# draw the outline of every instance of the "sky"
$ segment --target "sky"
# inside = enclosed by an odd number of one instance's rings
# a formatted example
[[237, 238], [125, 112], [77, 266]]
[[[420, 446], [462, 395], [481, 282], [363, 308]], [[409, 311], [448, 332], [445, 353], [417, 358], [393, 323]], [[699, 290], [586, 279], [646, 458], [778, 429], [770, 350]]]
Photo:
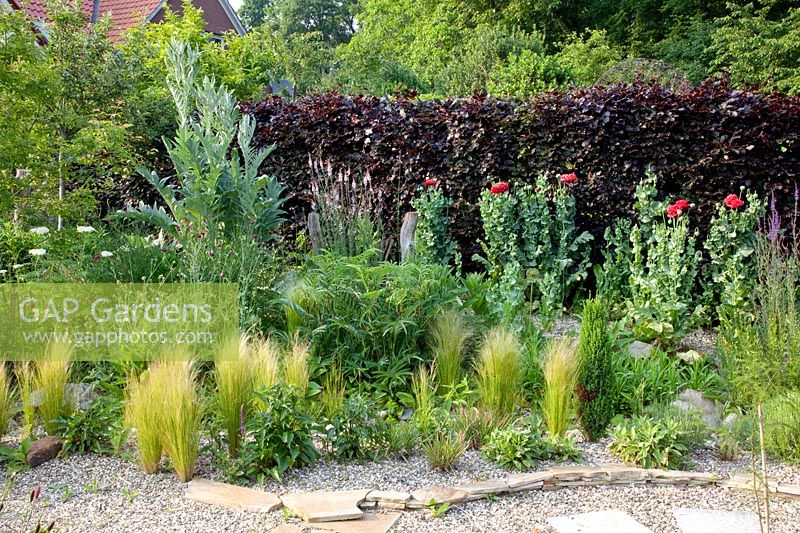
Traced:
[[243, 0], [229, 0], [230, 3], [233, 8], [238, 12], [239, 8], [241, 7], [242, 3]]

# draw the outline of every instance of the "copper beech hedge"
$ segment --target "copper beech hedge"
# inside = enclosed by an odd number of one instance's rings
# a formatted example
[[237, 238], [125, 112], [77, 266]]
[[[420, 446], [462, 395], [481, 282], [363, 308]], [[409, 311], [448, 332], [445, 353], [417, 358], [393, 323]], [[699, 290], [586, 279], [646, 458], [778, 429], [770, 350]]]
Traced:
[[482, 235], [477, 202], [480, 192], [499, 179], [513, 184], [532, 183], [539, 172], [576, 172], [579, 179], [573, 187], [578, 201], [579, 225], [601, 239], [603, 230], [614, 218], [632, 215], [634, 188], [649, 166], [659, 174], [659, 193], [668, 197], [681, 196], [696, 204], [692, 218], [704, 229], [714, 211], [714, 204], [743, 185], [760, 192], [775, 191], [783, 210], [790, 210], [800, 167], [800, 98], [735, 90], [724, 79], [711, 79], [687, 93], [676, 93], [660, 86], [641, 83], [579, 89], [569, 92], [548, 92], [524, 103], [479, 96], [463, 99], [425, 101], [329, 93], [291, 100], [274, 97], [242, 107], [257, 119], [257, 142], [261, 145], [277, 144], [274, 153], [266, 160], [263, 170], [278, 176], [286, 184], [294, 231], [301, 227], [310, 205], [309, 155], [357, 173], [369, 172], [374, 189], [381, 199], [384, 224], [394, 230], [422, 181], [434, 177], [454, 200], [452, 230], [466, 259], [479, 249], [476, 242]]

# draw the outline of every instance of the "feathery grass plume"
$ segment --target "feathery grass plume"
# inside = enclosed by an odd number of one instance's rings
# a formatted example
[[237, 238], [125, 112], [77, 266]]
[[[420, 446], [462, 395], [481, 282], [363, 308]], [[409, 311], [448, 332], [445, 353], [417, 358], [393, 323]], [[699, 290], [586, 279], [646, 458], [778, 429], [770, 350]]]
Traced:
[[574, 406], [574, 393], [577, 383], [579, 365], [573, 344], [570, 339], [552, 339], [545, 349], [541, 361], [545, 382], [544, 393], [541, 402], [542, 414], [550, 434], [554, 437], [563, 435], [568, 427], [571, 412]]
[[242, 412], [247, 408], [252, 394], [252, 361], [247, 355], [247, 338], [236, 336], [225, 342], [219, 349], [215, 363], [214, 377], [216, 385], [215, 398], [227, 437], [228, 452], [233, 457], [237, 456], [240, 439], [240, 430]]
[[22, 361], [17, 364], [16, 371], [17, 382], [19, 388], [23, 414], [23, 422], [22, 435], [23, 437], [31, 435], [34, 430], [36, 422], [36, 415], [35, 408], [33, 404], [33, 393], [35, 389], [34, 380], [34, 373], [32, 363], [28, 361]]
[[125, 418], [127, 426], [136, 429], [136, 443], [138, 450], [140, 463], [146, 473], [153, 474], [157, 472], [161, 461], [163, 446], [160, 421], [165, 409], [163, 401], [163, 391], [158, 388], [162, 385], [154, 379], [153, 372], [161, 363], [152, 363], [148, 369], [138, 376], [130, 376], [126, 393]]
[[415, 404], [415, 409], [414, 420], [421, 424], [430, 420], [434, 410], [434, 387], [432, 382], [434, 378], [433, 372], [424, 365], [420, 365], [417, 371], [412, 378], [411, 390]]
[[269, 338], [260, 338], [250, 342], [248, 353], [251, 360], [253, 386], [255, 390], [259, 390], [269, 388], [280, 383], [280, 367], [281, 349], [276, 342]]
[[521, 347], [515, 334], [507, 329], [500, 327], [496, 327], [486, 332], [481, 346], [476, 364], [477, 382], [480, 403], [482, 407], [491, 411], [499, 417], [511, 415], [521, 395], [525, 374], [521, 357]]
[[285, 357], [283, 367], [285, 384], [296, 387], [304, 396], [308, 388], [310, 376], [309, 361], [309, 345], [295, 337], [292, 342], [291, 348]]
[[16, 413], [16, 405], [15, 407], [16, 398], [15, 391], [11, 384], [7, 371], [5, 362], [0, 360], [0, 438], [4, 435], [10, 421]]
[[450, 470], [467, 449], [468, 446], [467, 439], [463, 431], [461, 432], [446, 428], [441, 428], [441, 430], [435, 432], [423, 441], [422, 446], [430, 467], [436, 470], [445, 471]]
[[343, 373], [336, 366], [332, 366], [323, 379], [322, 389], [320, 399], [323, 413], [329, 418], [335, 415], [341, 408], [344, 402], [345, 392], [345, 382]]
[[614, 341], [608, 331], [608, 320], [604, 303], [599, 298], [585, 301], [583, 309], [578, 346], [579, 375], [577, 388], [579, 419], [584, 432], [589, 440], [594, 441], [605, 436], [607, 428], [615, 414], [615, 391], [614, 358], [615, 346]]
[[454, 387], [462, 379], [462, 365], [465, 346], [471, 334], [471, 330], [467, 324], [463, 314], [454, 309], [443, 312], [434, 319], [430, 333], [432, 350], [439, 387], [439, 393], [443, 394]]
[[61, 343], [52, 343], [48, 346], [45, 358], [35, 362], [34, 387], [41, 392], [41, 402], [39, 406], [39, 412], [47, 435], [54, 435], [59, 430], [56, 420], [73, 412], [75, 408], [75, 399], [68, 396], [66, 388], [71, 372], [71, 365], [70, 361], [72, 353], [71, 346]]
[[150, 368], [150, 378], [160, 388], [163, 400], [159, 422], [164, 450], [169, 457], [178, 478], [182, 483], [192, 480], [199, 449], [200, 429], [202, 413], [202, 405], [196, 388], [195, 377], [188, 350], [183, 361], [176, 360], [157, 364]]

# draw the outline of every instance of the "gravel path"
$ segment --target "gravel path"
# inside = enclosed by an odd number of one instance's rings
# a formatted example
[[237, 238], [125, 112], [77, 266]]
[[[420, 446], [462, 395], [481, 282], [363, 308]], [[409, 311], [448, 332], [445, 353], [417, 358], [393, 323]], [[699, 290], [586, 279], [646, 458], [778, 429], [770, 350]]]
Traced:
[[[60, 532], [230, 532], [267, 531], [288, 520], [281, 511], [260, 515], [214, 507], [183, 500], [185, 488], [169, 470], [152, 476], [145, 475], [136, 464], [117, 457], [73, 456], [49, 462], [36, 469], [19, 473], [5, 509], [0, 514], [0, 531], [18, 531], [20, 517], [28, 508], [28, 495], [35, 486], [41, 486], [41, 520], [45, 524], [54, 519]], [[393, 531], [435, 533], [548, 531], [546, 519], [552, 516], [615, 508], [623, 510], [656, 532], [679, 531], [670, 511], [674, 507], [695, 507], [728, 510], [754, 509], [752, 495], [717, 488], [654, 486], [618, 486], [611, 487], [573, 488], [550, 492], [537, 491], [500, 497], [497, 501], [482, 500], [454, 506], [446, 515], [433, 519], [427, 511], [404, 512]], [[408, 461], [392, 460], [362, 464], [341, 464], [322, 462], [313, 468], [293, 471], [282, 486], [270, 480], [263, 488], [279, 493], [326, 489], [331, 490], [370, 487], [407, 490], [435, 483], [446, 484], [505, 476], [507, 472], [495, 468], [475, 452], [468, 452], [453, 471], [445, 474], [430, 471], [422, 457], [414, 455]], [[800, 502], [775, 498], [771, 504], [776, 533], [796, 531], [800, 522]], [[696, 467], [719, 472], [746, 471], [750, 459], [745, 455], [736, 463], [723, 463], [709, 450], [693, 456]], [[603, 443], [582, 444], [586, 463], [615, 462]], [[800, 469], [774, 464], [770, 468], [770, 475], [789, 483], [800, 483]], [[200, 460], [198, 476], [219, 477], [206, 456]], [[551, 465], [543, 462], [540, 470]]]

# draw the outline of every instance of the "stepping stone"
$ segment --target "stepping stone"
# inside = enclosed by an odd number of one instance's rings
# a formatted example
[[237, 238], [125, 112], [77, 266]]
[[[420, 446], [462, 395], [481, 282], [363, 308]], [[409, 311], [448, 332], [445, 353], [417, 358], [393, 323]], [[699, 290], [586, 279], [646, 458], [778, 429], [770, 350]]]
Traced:
[[654, 533], [650, 529], [639, 523], [629, 515], [621, 510], [612, 509], [608, 510], [566, 516], [554, 517], [547, 520], [549, 525], [559, 533]]
[[329, 522], [360, 519], [365, 515], [358, 505], [365, 500], [371, 489], [359, 489], [360, 490], [326, 492], [322, 491], [308, 493], [288, 494], [281, 497], [284, 505], [296, 515], [309, 523]]
[[302, 533], [302, 528], [296, 525], [292, 524], [282, 524], [271, 530], [271, 533]]
[[257, 490], [195, 477], [189, 484], [185, 495], [187, 499], [204, 503], [255, 512], [270, 512], [281, 507], [282, 503], [279, 497], [274, 494]]
[[416, 490], [411, 493], [412, 498], [418, 502], [427, 505], [433, 500], [436, 504], [449, 503], [454, 504], [463, 502], [470, 494], [466, 491], [440, 485], [431, 486]]
[[315, 527], [339, 533], [387, 533], [390, 529], [400, 517], [401, 513], [393, 512], [395, 513], [365, 513], [362, 519], [356, 520], [328, 522], [316, 524]]
[[758, 516], [754, 512], [742, 511], [733, 512], [703, 509], [679, 508], [672, 511], [680, 529], [684, 533], [761, 533]]

